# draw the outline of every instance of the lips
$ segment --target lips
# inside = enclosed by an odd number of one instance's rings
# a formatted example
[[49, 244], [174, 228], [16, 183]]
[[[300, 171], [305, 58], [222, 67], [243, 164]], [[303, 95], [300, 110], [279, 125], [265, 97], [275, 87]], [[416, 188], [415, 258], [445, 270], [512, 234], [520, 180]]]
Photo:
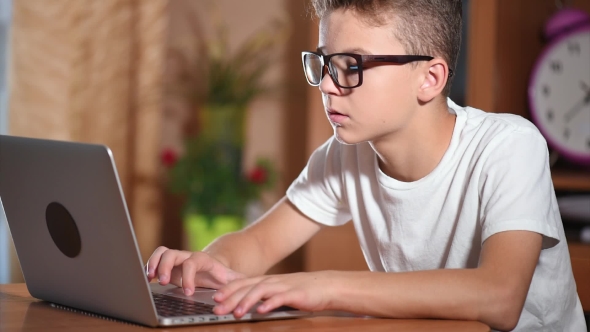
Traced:
[[333, 109], [327, 109], [328, 116], [331, 122], [338, 124], [340, 124], [347, 119], [348, 119], [348, 116]]

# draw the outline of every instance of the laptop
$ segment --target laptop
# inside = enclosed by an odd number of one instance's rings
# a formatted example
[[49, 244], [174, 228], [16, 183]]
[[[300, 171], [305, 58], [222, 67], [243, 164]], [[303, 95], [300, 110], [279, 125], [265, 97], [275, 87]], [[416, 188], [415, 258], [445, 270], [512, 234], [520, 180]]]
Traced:
[[132, 225], [111, 151], [103, 145], [37, 139], [0, 135], [0, 201], [3, 206], [28, 290], [33, 297], [53, 303], [57, 307], [66, 307], [152, 327], [162, 326], [221, 323], [236, 321], [283, 319], [312, 315], [289, 307], [281, 307], [267, 314], [256, 313], [255, 307], [240, 320], [231, 315], [215, 315], [212, 311], [214, 290], [198, 288], [193, 296], [185, 296], [180, 288], [172, 285], [163, 286], [147, 282]]

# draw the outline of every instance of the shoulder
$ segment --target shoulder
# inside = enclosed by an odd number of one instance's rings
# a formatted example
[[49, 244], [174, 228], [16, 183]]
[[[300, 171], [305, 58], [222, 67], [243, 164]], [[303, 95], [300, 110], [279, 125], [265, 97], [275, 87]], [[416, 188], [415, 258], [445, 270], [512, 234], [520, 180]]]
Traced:
[[538, 129], [533, 123], [521, 116], [507, 113], [490, 113], [469, 107], [464, 108], [466, 122], [464, 132], [469, 133], [472, 139], [480, 139], [488, 148], [509, 147], [516, 148], [521, 147], [525, 148], [529, 145], [539, 145], [546, 146], [546, 141]]
[[449, 100], [449, 106], [457, 115], [457, 124], [459, 133], [457, 139], [458, 158], [484, 173], [495, 172], [518, 165], [524, 166], [533, 164], [543, 167], [548, 158], [548, 152], [546, 140], [534, 124], [522, 116], [506, 113], [490, 113], [471, 107], [460, 107]]
[[480, 160], [483, 176], [494, 174], [504, 179], [506, 173], [520, 174], [521, 179], [514, 179], [515, 183], [528, 177], [532, 177], [548, 168], [549, 154], [546, 141], [535, 125], [521, 116], [510, 114], [487, 113], [477, 115], [482, 117], [479, 127], [479, 132], [481, 149]]

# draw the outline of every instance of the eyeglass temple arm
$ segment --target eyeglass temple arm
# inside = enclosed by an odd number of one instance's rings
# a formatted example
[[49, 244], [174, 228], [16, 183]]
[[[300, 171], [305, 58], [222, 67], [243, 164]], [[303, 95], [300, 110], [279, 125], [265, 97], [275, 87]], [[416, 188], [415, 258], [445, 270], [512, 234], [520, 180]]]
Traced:
[[[416, 61], [429, 61], [435, 58], [430, 56], [414, 55], [362, 55], [362, 61], [367, 63], [372, 62], [389, 62], [393, 63], [404, 64]], [[453, 77], [454, 73], [453, 69], [449, 69], [448, 78]]]

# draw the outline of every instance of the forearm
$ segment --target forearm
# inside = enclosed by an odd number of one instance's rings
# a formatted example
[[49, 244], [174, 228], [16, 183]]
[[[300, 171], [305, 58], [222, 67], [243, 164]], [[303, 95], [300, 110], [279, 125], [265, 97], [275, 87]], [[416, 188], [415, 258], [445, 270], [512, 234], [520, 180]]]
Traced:
[[330, 309], [346, 311], [373, 316], [401, 318], [433, 318], [471, 320], [478, 320], [498, 329], [509, 329], [511, 324], [518, 320], [519, 313], [514, 317], [517, 310], [522, 307], [518, 300], [488, 274], [479, 269], [451, 269], [400, 273], [350, 272], [334, 272], [330, 305]]
[[271, 267], [267, 261], [263, 259], [264, 253], [260, 244], [254, 236], [245, 231], [238, 232], [227, 234], [217, 239], [203, 250], [205, 252], [217, 259], [226, 266], [234, 271], [239, 272], [249, 277], [257, 276], [263, 274]]
[[233, 270], [249, 276], [256, 276], [264, 274], [267, 270], [301, 246], [320, 230], [321, 226], [302, 214], [284, 197], [258, 221], [241, 231], [223, 236], [203, 250], [208, 253]]

